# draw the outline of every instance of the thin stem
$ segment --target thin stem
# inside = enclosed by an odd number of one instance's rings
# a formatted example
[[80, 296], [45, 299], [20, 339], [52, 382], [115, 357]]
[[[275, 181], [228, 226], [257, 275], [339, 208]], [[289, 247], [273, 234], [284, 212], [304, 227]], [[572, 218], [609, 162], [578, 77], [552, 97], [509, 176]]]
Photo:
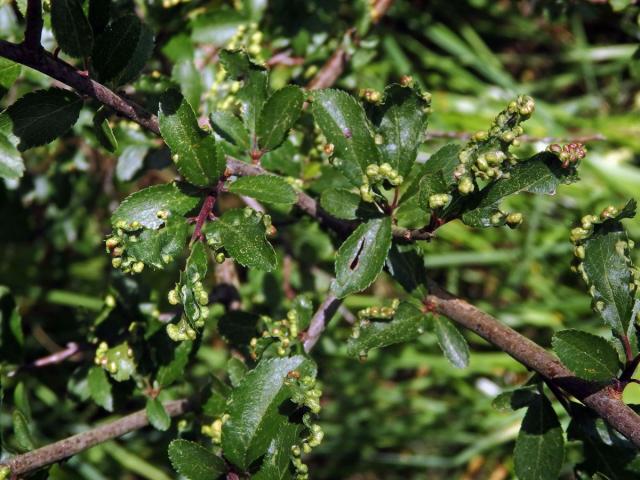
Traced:
[[209, 218], [215, 204], [217, 196], [216, 193], [209, 193], [206, 197], [198, 214], [195, 220], [195, 227], [190, 241], [190, 245], [192, 245], [198, 240], [203, 240], [202, 228], [205, 224]]
[[340, 306], [343, 301], [332, 294], [329, 294], [312, 317], [308, 330], [306, 331], [303, 344], [305, 352], [309, 352], [315, 345], [319, 339], [325, 328], [327, 323], [333, 316]]
[[631, 345], [629, 339], [627, 335], [622, 335], [621, 339], [623, 344], [626, 357], [627, 361], [627, 363], [631, 363], [634, 359], [634, 357]]
[[28, 0], [26, 16], [26, 25], [24, 43], [27, 47], [34, 50], [38, 50], [42, 49], [41, 42], [41, 38], [43, 26], [42, 9], [41, 0]]
[[[20, 476], [70, 457], [96, 445], [149, 425], [146, 409], [142, 409], [112, 422], [94, 428], [21, 455], [18, 455], [7, 460], [0, 465], [9, 467], [12, 478]], [[164, 403], [164, 407], [169, 416], [173, 417], [183, 414], [191, 409], [191, 405], [187, 399], [181, 399]]]

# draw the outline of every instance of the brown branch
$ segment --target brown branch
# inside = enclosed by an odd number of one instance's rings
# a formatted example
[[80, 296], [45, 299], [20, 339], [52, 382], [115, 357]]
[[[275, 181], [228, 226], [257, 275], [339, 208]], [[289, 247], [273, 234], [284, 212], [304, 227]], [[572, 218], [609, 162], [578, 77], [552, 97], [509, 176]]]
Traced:
[[[9, 467], [11, 478], [15, 478], [70, 457], [96, 445], [149, 425], [146, 410], [142, 409], [112, 422], [94, 428], [29, 452], [10, 458], [2, 463], [0, 467]], [[190, 410], [191, 406], [188, 400], [181, 399], [164, 403], [164, 407], [170, 417], [178, 416]]]
[[426, 304], [435, 311], [446, 316], [453, 321], [474, 332], [524, 365], [540, 374], [553, 384], [578, 399], [594, 411], [614, 428], [625, 436], [636, 446], [640, 448], [640, 417], [622, 401], [621, 394], [614, 385], [600, 386], [578, 378], [557, 359], [543, 348], [491, 316], [465, 301], [445, 292], [435, 282], [429, 281], [430, 294], [426, 299]]
[[0, 56], [29, 67], [65, 84], [82, 94], [93, 98], [106, 105], [121, 115], [141, 125], [156, 134], [160, 135], [157, 117], [133, 102], [120, 96], [103, 85], [81, 74], [72, 66], [60, 59], [54, 57], [43, 49], [33, 49], [24, 44], [15, 44], [0, 39]]
[[35, 50], [41, 50], [41, 38], [43, 26], [42, 7], [41, 0], [28, 0], [26, 16], [26, 25], [24, 43], [28, 48]]
[[305, 352], [309, 352], [315, 345], [319, 339], [325, 328], [327, 323], [333, 316], [338, 309], [342, 302], [343, 301], [330, 293], [325, 299], [313, 316], [310, 323], [309, 327], [305, 333], [303, 344]]

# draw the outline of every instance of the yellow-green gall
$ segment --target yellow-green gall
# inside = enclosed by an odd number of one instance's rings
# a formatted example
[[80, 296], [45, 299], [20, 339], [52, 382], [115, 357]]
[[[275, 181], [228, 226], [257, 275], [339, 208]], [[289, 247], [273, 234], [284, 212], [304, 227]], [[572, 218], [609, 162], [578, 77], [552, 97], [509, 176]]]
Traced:
[[168, 302], [172, 305], [176, 305], [180, 303], [180, 301], [179, 294], [177, 289], [173, 289], [168, 292]]
[[508, 226], [513, 227], [515, 227], [521, 224], [523, 220], [523, 215], [520, 213], [512, 213], [508, 214], [505, 220]]

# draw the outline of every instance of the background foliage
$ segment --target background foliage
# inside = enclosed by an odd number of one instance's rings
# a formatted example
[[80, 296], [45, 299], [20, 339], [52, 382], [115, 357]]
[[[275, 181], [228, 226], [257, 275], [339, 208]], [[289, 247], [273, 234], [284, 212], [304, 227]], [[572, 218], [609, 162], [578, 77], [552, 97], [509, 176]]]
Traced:
[[[143, 97], [153, 111], [165, 89], [175, 81], [204, 118], [219, 108], [236, 85], [220, 77], [217, 48], [245, 46], [255, 57], [265, 60], [284, 50], [295, 65], [278, 64], [271, 68], [271, 88], [278, 89], [290, 82], [304, 85], [342, 42], [353, 56], [336, 86], [356, 93], [364, 87], [379, 90], [407, 75], [432, 95], [429, 130], [434, 137], [421, 148], [418, 159], [425, 159], [451, 139], [438, 138], [437, 132], [473, 132], [485, 129], [497, 112], [517, 94], [526, 93], [536, 98], [536, 115], [527, 123], [526, 134], [537, 137], [603, 136], [587, 143], [589, 154], [580, 167], [581, 182], [561, 188], [556, 197], [520, 195], [509, 199], [509, 208], [526, 214], [521, 228], [474, 230], [454, 221], [438, 230], [438, 242], [420, 243], [431, 277], [546, 347], [555, 331], [572, 328], [604, 333], [580, 278], [571, 272], [572, 248], [567, 232], [587, 212], [599, 211], [608, 204], [621, 205], [640, 190], [639, 67], [631, 60], [639, 41], [638, 9], [623, 2], [396, 1], [381, 23], [372, 26], [366, 2], [314, 1], [164, 2], [119, 2], [111, 8], [134, 8], [147, 25], [137, 27], [141, 58], [150, 53], [145, 28], [152, 30], [156, 44], [141, 76], [124, 93]], [[25, 328], [24, 359], [33, 360], [68, 344], [109, 334], [103, 330], [114, 310], [127, 324], [156, 321], [172, 311], [165, 298], [179, 274], [177, 268], [127, 277], [114, 270], [104, 252], [104, 237], [111, 232], [110, 214], [128, 193], [174, 178], [169, 151], [131, 122], [117, 122], [112, 138], [98, 139], [93, 127], [96, 104], [79, 111], [74, 131], [51, 143], [25, 152], [25, 175], [0, 184], [0, 281], [15, 296]], [[507, 478], [513, 473], [513, 445], [525, 411], [499, 411], [492, 407], [494, 396], [528, 378], [524, 367], [472, 334], [464, 333], [472, 351], [468, 368], [456, 369], [440, 354], [435, 335], [423, 335], [416, 341], [375, 350], [359, 363], [347, 352], [351, 327], [342, 320], [333, 321], [314, 353], [323, 390], [323, 409], [318, 421], [326, 436], [307, 461], [315, 478]], [[14, 449], [20, 441], [40, 445], [73, 433], [109, 415], [144, 407], [147, 400], [131, 384], [113, 383], [113, 392], [88, 402], [85, 382], [95, 346], [82, 344], [83, 353], [64, 363], [33, 370], [19, 381], [4, 376], [0, 426]], [[305, 294], [317, 305], [333, 271], [334, 245], [330, 237], [306, 221], [281, 225], [276, 211], [273, 216], [279, 232], [275, 255], [286, 268], [267, 272], [242, 270], [240, 292], [247, 311], [283, 318], [292, 291]], [[167, 460], [167, 446], [178, 430], [191, 428], [174, 421], [169, 429], [138, 432], [87, 451], [49, 472], [52, 478], [171, 478], [174, 474]], [[226, 379], [230, 350], [214, 328], [206, 329], [196, 356], [181, 376], [190, 381], [162, 390], [167, 399], [196, 393], [210, 381], [210, 373]], [[28, 69], [0, 65], [1, 107], [9, 106], [24, 94], [51, 85], [46, 77]], [[263, 166], [304, 180], [307, 188], [320, 192], [319, 163], [295, 156], [292, 163], [267, 154]], [[366, 293], [346, 297], [345, 306], [353, 312], [402, 295], [383, 275]], [[0, 37], [19, 41], [24, 32], [18, 20], [23, 5], [5, 2], [0, 7]], [[134, 79], [135, 64], [116, 69], [112, 60], [94, 64], [96, 77], [116, 87]], [[29, 436], [13, 435], [11, 412], [17, 407], [28, 420]], [[563, 478], [572, 478], [571, 463], [579, 461], [580, 451], [569, 441]], [[0, 291], [4, 327], [12, 307], [8, 290]], [[549, 142], [542, 140], [521, 145], [522, 156], [544, 149]], [[640, 387], [630, 385], [624, 399], [640, 404]], [[640, 235], [640, 224], [634, 219], [625, 221], [633, 239]], [[356, 46], [343, 33], [354, 26], [362, 38]], [[44, 47], [55, 47], [50, 25], [45, 25]], [[230, 195], [221, 199], [225, 207], [243, 207]], [[210, 320], [216, 322], [223, 310], [211, 304]], [[63, 55], [88, 46], [61, 45]], [[86, 380], [97, 385], [105, 380], [96, 372]], [[568, 424], [566, 412], [556, 408], [562, 424]], [[109, 26], [118, 36], [118, 23]], [[118, 22], [136, 22], [123, 16]]]

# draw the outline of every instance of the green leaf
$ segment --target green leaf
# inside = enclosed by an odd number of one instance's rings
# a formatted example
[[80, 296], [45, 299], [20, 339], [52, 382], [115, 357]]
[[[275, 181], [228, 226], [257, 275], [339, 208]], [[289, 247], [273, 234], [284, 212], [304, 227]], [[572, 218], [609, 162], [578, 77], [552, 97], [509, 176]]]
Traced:
[[634, 303], [634, 294], [629, 287], [633, 281], [632, 264], [624, 250], [628, 239], [620, 220], [624, 218], [631, 217], [635, 214], [635, 202], [629, 202], [619, 215], [594, 226], [594, 233], [583, 242], [585, 257], [581, 267], [588, 282], [595, 307], [605, 321], [613, 330], [618, 337], [626, 335], [631, 321]]
[[350, 220], [354, 220], [364, 218], [370, 218], [378, 214], [371, 204], [364, 202], [359, 195], [352, 192], [347, 189], [339, 188], [331, 188], [323, 191], [320, 200], [320, 204], [323, 209], [333, 216], [341, 219]]
[[9, 89], [14, 83], [19, 76], [21, 72], [21, 65], [10, 60], [5, 58], [0, 58], [0, 87], [5, 89]]
[[20, 451], [25, 452], [36, 449], [36, 445], [31, 432], [29, 422], [24, 413], [19, 410], [14, 410], [12, 414], [13, 428], [14, 431], [16, 444]]
[[[427, 189], [436, 193], [447, 193], [455, 183], [453, 175], [455, 169], [459, 163], [458, 155], [461, 147], [457, 144], [447, 144], [431, 155], [425, 163], [418, 166], [416, 178], [409, 186], [403, 195], [402, 200], [404, 201], [412, 197], [418, 192], [420, 188]], [[448, 188], [441, 191], [437, 191], [441, 186], [444, 181]]]
[[143, 168], [145, 159], [150, 149], [148, 145], [133, 144], [126, 147], [122, 150], [118, 158], [116, 166], [116, 176], [119, 181], [131, 181], [138, 172]]
[[102, 407], [109, 412], [113, 412], [113, 404], [112, 387], [105, 372], [102, 368], [94, 366], [89, 371], [87, 377], [90, 395], [97, 405]]
[[185, 247], [187, 237], [189, 233], [187, 222], [182, 219], [175, 221], [168, 221], [164, 227], [157, 230], [146, 229], [135, 238], [135, 243], [130, 237], [125, 241], [124, 245], [126, 253], [137, 261], [141, 261], [147, 265], [159, 269], [163, 269], [181, 255]]
[[181, 277], [180, 296], [184, 311], [185, 316], [191, 325], [195, 325], [198, 321], [202, 322], [207, 319], [203, 317], [202, 310], [208, 302], [202, 302], [201, 296], [206, 294], [202, 288], [202, 282], [205, 278], [208, 267], [208, 258], [206, 248], [202, 242], [196, 242], [191, 249], [191, 253], [187, 260], [185, 269]]
[[246, 267], [269, 271], [273, 270], [277, 265], [277, 259], [275, 251], [266, 238], [266, 229], [262, 216], [254, 212], [243, 209], [233, 209], [225, 212], [217, 221], [208, 223], [203, 229], [208, 241], [218, 244], [223, 244], [225, 249], [237, 262]]
[[223, 47], [233, 37], [240, 25], [246, 24], [247, 20], [242, 14], [232, 9], [219, 7], [214, 10], [196, 16], [191, 23], [192, 31], [191, 38], [193, 42], [198, 43], [210, 44], [214, 46]]
[[30, 422], [32, 418], [30, 403], [28, 393], [24, 383], [20, 381], [16, 386], [13, 393], [15, 407], [21, 411]]
[[564, 365], [579, 377], [587, 380], [598, 381], [606, 381], [615, 378], [619, 370], [619, 359], [616, 350], [604, 338], [582, 331], [570, 329], [557, 332], [554, 336], [552, 341], [553, 349]]
[[451, 364], [458, 368], [464, 368], [468, 365], [469, 355], [468, 345], [465, 339], [455, 326], [448, 320], [440, 316], [434, 316], [433, 323], [439, 346]]
[[[165, 222], [163, 212], [167, 212], [168, 218], [183, 216], [197, 206], [201, 199], [199, 195], [193, 195], [186, 186], [182, 184], [171, 183], [144, 188], [127, 197], [113, 213], [111, 219], [111, 223], [116, 228], [119, 222], [129, 225], [134, 222], [138, 222], [142, 227], [150, 229], [159, 229]], [[158, 212], [162, 212], [159, 217]]]
[[282, 405], [291, 395], [290, 389], [285, 382], [289, 372], [300, 368], [307, 362], [303, 356], [298, 355], [293, 357], [264, 359], [252, 370], [246, 374], [240, 384], [233, 390], [229, 401], [228, 418], [222, 428], [222, 447], [226, 458], [241, 469], [247, 469], [249, 465], [267, 451], [272, 441], [278, 434], [283, 415], [280, 409]]
[[200, 128], [195, 113], [179, 91], [173, 89], [166, 92], [161, 99], [159, 114], [159, 123], [161, 134], [173, 153], [173, 160], [179, 172], [191, 183], [198, 186], [208, 186], [216, 184], [223, 172], [226, 164], [218, 154], [214, 137]]
[[227, 363], [227, 371], [232, 387], [238, 387], [248, 371], [248, 368], [245, 363], [236, 357], [231, 357]]
[[135, 79], [141, 71], [153, 52], [154, 46], [153, 32], [135, 15], [124, 15], [108, 25], [104, 32], [98, 37], [92, 55], [92, 64], [100, 81], [120, 85], [127, 83]]
[[91, 53], [93, 46], [93, 34], [91, 26], [83, 11], [82, 2], [79, 0], [51, 0], [51, 25], [58, 45], [62, 51], [73, 57], [88, 57]]
[[174, 65], [171, 73], [171, 77], [177, 85], [180, 85], [181, 90], [190, 105], [199, 105], [203, 90], [202, 77], [201, 79], [202, 72], [197, 69], [192, 59], [184, 59]]
[[301, 89], [297, 86], [289, 85], [277, 91], [270, 96], [262, 108], [258, 119], [256, 133], [260, 150], [269, 151], [274, 149], [281, 145], [289, 131], [298, 119], [301, 113], [304, 100], [304, 96]]
[[529, 385], [504, 391], [495, 397], [492, 403], [493, 407], [500, 411], [508, 411], [517, 410], [528, 406], [540, 395], [538, 389], [537, 385]]
[[542, 395], [538, 395], [528, 408], [518, 435], [514, 452], [514, 461], [516, 474], [520, 480], [545, 480], [557, 478], [563, 463], [564, 453], [564, 439], [562, 429], [555, 412], [547, 398]]
[[172, 441], [169, 445], [168, 450], [168, 456], [173, 467], [177, 472], [188, 480], [214, 480], [227, 472], [225, 461], [197, 443], [181, 439], [177, 439]]
[[339, 165], [342, 171], [356, 187], [362, 184], [362, 175], [367, 165], [380, 163], [381, 157], [380, 152], [374, 141], [373, 129], [360, 103], [353, 97], [345, 92], [332, 89], [326, 89], [313, 93], [312, 112], [316, 122], [322, 131], [328, 142], [334, 146], [335, 156], [340, 159]]
[[109, 152], [115, 152], [119, 146], [108, 120], [108, 116], [106, 111], [102, 106], [97, 112], [93, 119], [93, 123], [95, 131], [96, 137], [101, 145]]
[[348, 354], [354, 356], [366, 356], [369, 350], [375, 348], [379, 348], [398, 343], [407, 342], [413, 340], [425, 332], [429, 326], [430, 321], [430, 317], [424, 314], [412, 304], [403, 301], [399, 306], [392, 320], [387, 322], [383, 321], [372, 321], [360, 326], [357, 336], [349, 339], [348, 346]]
[[427, 111], [429, 104], [418, 91], [413, 88], [396, 85], [390, 85], [385, 90], [384, 102], [377, 110], [374, 122], [383, 138], [383, 142], [380, 148], [384, 160], [404, 176], [408, 175], [416, 159], [418, 146], [422, 143], [427, 126], [428, 115]]
[[224, 139], [246, 150], [250, 149], [249, 134], [242, 122], [236, 115], [228, 111], [218, 111], [213, 113], [209, 116], [213, 130]]
[[392, 236], [391, 217], [385, 217], [370, 220], [360, 225], [347, 239], [341, 246], [338, 251], [335, 263], [336, 278], [332, 285], [332, 291], [337, 297], [342, 298], [350, 294], [363, 290], [373, 283], [382, 269], [391, 245]]
[[304, 428], [302, 424], [289, 422], [287, 418], [282, 418], [281, 425], [277, 430], [277, 435], [272, 441], [268, 448], [266, 454], [259, 471], [251, 476], [251, 480], [278, 480], [290, 478], [291, 448], [298, 443], [300, 434]]
[[[189, 360], [190, 354], [193, 348], [193, 342], [187, 340], [176, 343], [171, 341], [171, 349], [172, 351], [170, 360], [167, 363], [160, 365], [157, 371], [156, 378], [157, 382], [163, 387], [167, 387], [183, 377], [185, 369]], [[166, 336], [162, 337], [166, 339]]]
[[150, 424], [156, 429], [162, 431], [167, 431], [171, 424], [171, 419], [163, 405], [158, 398], [148, 398], [146, 404], [146, 411]]
[[228, 191], [240, 195], [245, 195], [267, 203], [288, 204], [294, 204], [297, 200], [297, 194], [291, 185], [283, 178], [272, 175], [260, 175], [254, 176], [241, 177], [229, 185]]
[[7, 109], [2, 115], [11, 122], [11, 131], [19, 139], [18, 150], [22, 151], [48, 143], [67, 132], [77, 121], [83, 102], [81, 98], [71, 91], [54, 88], [46, 90], [38, 90], [25, 95]]
[[550, 153], [545, 152], [536, 155], [530, 159], [519, 163], [510, 170], [510, 177], [501, 179], [491, 183], [479, 193], [477, 205], [471, 210], [465, 213], [462, 218], [465, 224], [475, 227], [484, 227], [504, 225], [504, 218], [497, 224], [491, 222], [491, 217], [498, 212], [501, 200], [508, 196], [522, 192], [553, 195], [560, 184], [572, 182], [575, 178], [571, 169], [563, 169], [556, 156]]
[[136, 365], [132, 350], [126, 341], [110, 348], [105, 343], [103, 347], [101, 344], [96, 352], [96, 358], [100, 360], [100, 364], [108, 371], [113, 379], [119, 382], [129, 380], [136, 370]]
[[389, 273], [408, 293], [412, 294], [421, 300], [427, 293], [424, 284], [426, 280], [426, 270], [424, 266], [424, 258], [416, 251], [416, 247], [412, 246], [400, 246], [396, 244], [391, 247], [386, 263], [386, 267]]
[[16, 147], [16, 143], [2, 133], [0, 133], [0, 177], [8, 179], [16, 179], [22, 177], [25, 169], [24, 163], [20, 153]]

